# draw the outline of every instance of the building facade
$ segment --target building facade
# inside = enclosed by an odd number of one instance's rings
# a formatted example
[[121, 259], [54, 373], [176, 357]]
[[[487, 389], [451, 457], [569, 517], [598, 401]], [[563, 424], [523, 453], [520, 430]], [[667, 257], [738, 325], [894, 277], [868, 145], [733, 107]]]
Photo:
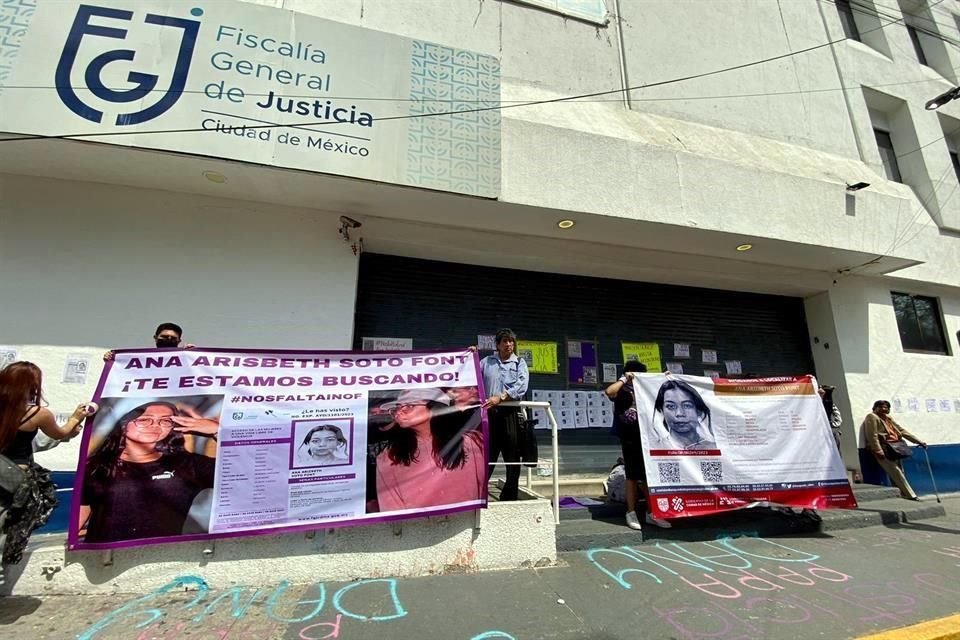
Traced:
[[[683, 372], [701, 375], [717, 366], [701, 361], [704, 348], [741, 365], [741, 375], [814, 374], [833, 386], [844, 418], [843, 452], [848, 468], [859, 469], [857, 427], [875, 399], [889, 398], [900, 421], [929, 443], [944, 485], [960, 483], [955, 453], [960, 450], [960, 101], [927, 111], [925, 101], [955, 86], [960, 62], [960, 18], [944, 3], [918, 1], [723, 0], [703, 4], [660, 0], [316, 0], [99, 2], [95, 5], [24, 0], [2, 6], [12, 28], [0, 46], [0, 337], [1, 351], [44, 367], [50, 406], [63, 413], [92, 394], [104, 349], [148, 345], [155, 325], [168, 320], [185, 326], [185, 341], [206, 346], [360, 348], [367, 336], [407, 338], [422, 348], [466, 345], [506, 324], [528, 339], [557, 343], [562, 364], [567, 339], [595, 340], [600, 362], [621, 361], [621, 342], [657, 342], [668, 361], [676, 343], [690, 346]], [[77, 463], [75, 443], [44, 454], [46, 464], [67, 470]], [[533, 387], [547, 390], [569, 387], [563, 363], [558, 374], [536, 374]]]

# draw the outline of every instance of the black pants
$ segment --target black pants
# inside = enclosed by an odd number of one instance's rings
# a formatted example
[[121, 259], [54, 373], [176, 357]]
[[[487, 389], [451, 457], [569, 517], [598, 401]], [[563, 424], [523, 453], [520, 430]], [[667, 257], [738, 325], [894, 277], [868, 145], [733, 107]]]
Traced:
[[[493, 408], [488, 412], [490, 441], [488, 446], [489, 456], [489, 462], [487, 470], [487, 480], [489, 480], [495, 468], [495, 464], [502, 452], [504, 463], [519, 463], [521, 459], [520, 455], [518, 413], [517, 408]], [[500, 501], [514, 501], [518, 499], [518, 490], [521, 468], [520, 464], [507, 464], [506, 469], [506, 481], [500, 495]]]

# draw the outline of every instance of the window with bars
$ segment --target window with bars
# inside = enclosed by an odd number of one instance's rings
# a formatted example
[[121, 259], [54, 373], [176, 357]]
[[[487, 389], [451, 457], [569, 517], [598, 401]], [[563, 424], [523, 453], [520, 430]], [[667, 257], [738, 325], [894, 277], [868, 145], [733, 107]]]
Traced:
[[903, 350], [948, 355], [948, 350], [937, 298], [895, 292], [891, 292], [892, 298]]

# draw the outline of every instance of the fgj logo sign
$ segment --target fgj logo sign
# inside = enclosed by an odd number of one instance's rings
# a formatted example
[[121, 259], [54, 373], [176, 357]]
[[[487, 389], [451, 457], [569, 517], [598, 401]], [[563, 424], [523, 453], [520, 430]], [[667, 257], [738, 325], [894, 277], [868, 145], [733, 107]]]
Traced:
[[[154, 94], [158, 95], [156, 101], [144, 105], [140, 110], [117, 114], [115, 125], [121, 126], [141, 124], [162, 115], [178, 101], [185, 87], [200, 26], [200, 21], [147, 13], [142, 22], [150, 28], [181, 30], [179, 49], [166, 89], [158, 90], [159, 75], [130, 70], [126, 77], [132, 88], [120, 90], [107, 87], [103, 80], [104, 72], [112, 63], [121, 62], [133, 63], [138, 52], [132, 49], [118, 48], [99, 52], [87, 62], [82, 74], [84, 87], [94, 96], [108, 103], [118, 104], [137, 103]], [[110, 42], [101, 38], [125, 40], [129, 31], [124, 27], [138, 24], [131, 11], [80, 4], [56, 69], [55, 81], [59, 97], [72, 112], [92, 122], [101, 123], [104, 113], [87, 103], [74, 91], [72, 77], [81, 49], [89, 48], [84, 41], [96, 38], [91, 44], [99, 49]], [[203, 15], [203, 9], [195, 8], [189, 13], [196, 18]], [[151, 52], [144, 52], [145, 58]]]

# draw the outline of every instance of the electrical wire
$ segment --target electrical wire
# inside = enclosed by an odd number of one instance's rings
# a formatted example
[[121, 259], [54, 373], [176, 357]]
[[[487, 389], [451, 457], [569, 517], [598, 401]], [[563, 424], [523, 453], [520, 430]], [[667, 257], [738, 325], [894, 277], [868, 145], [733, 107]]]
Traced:
[[[540, 100], [462, 110], [436, 112], [379, 118], [378, 122], [483, 112], [574, 101], [580, 99], [612, 95], [684, 82], [747, 68], [785, 59], [838, 44], [849, 38], [845, 37], [839, 39], [774, 56], [713, 70], [666, 80], [658, 81], [636, 86]], [[201, 127], [146, 131], [142, 130], [64, 134], [22, 134], [11, 132], [15, 137], [0, 139], [0, 143], [21, 142], [36, 140], [71, 139], [83, 139], [131, 135], [146, 135], [176, 133], [200, 133], [212, 131]], [[245, 129], [252, 130], [280, 128], [286, 127], [295, 128], [344, 124], [338, 121], [321, 121], [286, 124], [278, 123], [249, 126]], [[883, 29], [904, 19], [900, 18], [861, 33], [861, 35]], [[945, 0], [936, 0], [930, 7], [938, 5]]]
[[[733, 94], [723, 94], [703, 96], [687, 96], [632, 98], [633, 102], [657, 102], [707, 100], [785, 96], [843, 91], [856, 91], [862, 87], [877, 88], [945, 81], [938, 78], [925, 78], [918, 80], [909, 80], [869, 85], [844, 86], [827, 88]], [[384, 97], [334, 96], [314, 94], [291, 94], [272, 92], [275, 97], [290, 98], [322, 98], [326, 100], [356, 101], [443, 103], [489, 103], [494, 101], [479, 99], [435, 99]], [[3, 90], [54, 90], [64, 86], [74, 89], [86, 89], [72, 85], [11, 85], [0, 87]], [[567, 101], [573, 103], [595, 103], [622, 102], [622, 98], [596, 99], [578, 99], [572, 98]], [[267, 97], [270, 93], [244, 92], [247, 97]], [[181, 94], [202, 94], [204, 90], [184, 90], [175, 92]], [[499, 104], [510, 104], [527, 102], [522, 100], [498, 100]], [[960, 72], [960, 68], [954, 68], [953, 71]]]
[[[865, 7], [871, 7], [875, 9], [879, 12], [879, 9], [883, 9], [900, 13], [900, 14], [928, 22], [938, 27], [943, 25], [932, 18], [903, 10], [902, 7], [879, 4], [873, 0], [866, 4], [864, 0], [850, 0], [852, 2]], [[957, 16], [948, 10], [939, 11], [935, 10], [936, 4], [928, 6], [931, 16], [936, 13], [953, 18]]]
[[[942, 183], [953, 167], [949, 166], [935, 183], [926, 198], [921, 198], [921, 203], [910, 219], [904, 226], [902, 231], [895, 229], [894, 238], [888, 248], [872, 259], [859, 264], [837, 270], [837, 275], [853, 275], [858, 270], [877, 263], [886, 257], [892, 257], [892, 253], [898, 248], [915, 238], [922, 230], [917, 231], [907, 240], [906, 235], [912, 227], [926, 210], [927, 205], [936, 194]], [[944, 206], [960, 187], [959, 182], [939, 206]]]
[[[937, 22], [931, 19], [901, 10], [899, 10], [903, 17], [897, 18], [897, 16], [880, 12], [876, 7], [883, 5], [876, 5], [872, 6], [859, 3], [855, 0], [848, 0], [847, 4], [851, 9], [851, 11], [872, 17], [881, 18], [903, 22], [906, 16], [926, 20], [937, 26], [940, 26]], [[960, 42], [952, 39], [938, 32], [925, 27], [914, 24], [909, 24], [908, 26], [919, 32], [958, 48], [960, 48]], [[837, 6], [836, 0], [817, 0], [822, 3]], [[883, 7], [894, 11], [898, 10], [891, 7]], [[869, 33], [874, 30], [869, 30], [862, 33]]]

